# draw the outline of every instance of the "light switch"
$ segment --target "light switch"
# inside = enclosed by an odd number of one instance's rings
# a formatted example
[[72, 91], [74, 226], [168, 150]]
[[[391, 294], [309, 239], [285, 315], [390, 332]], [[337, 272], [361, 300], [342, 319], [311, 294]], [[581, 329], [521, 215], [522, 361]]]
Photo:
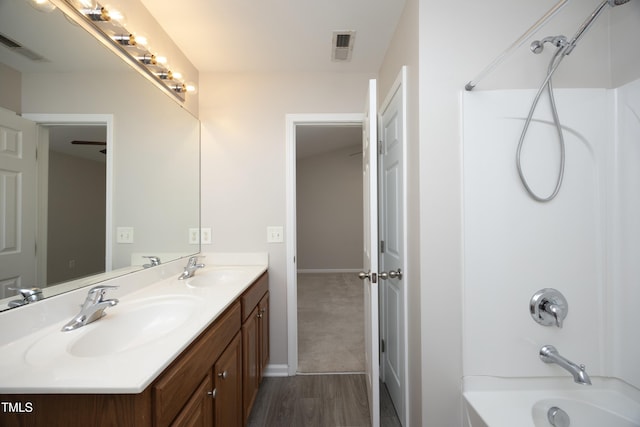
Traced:
[[199, 228], [189, 228], [189, 244], [199, 244], [200, 242], [199, 236], [200, 230]]
[[117, 235], [116, 242], [119, 243], [129, 244], [134, 243], [134, 228], [132, 227], [117, 227]]
[[268, 226], [267, 229], [267, 242], [270, 243], [281, 243], [284, 241], [283, 228], [282, 226]]
[[204, 227], [200, 229], [201, 237], [201, 244], [211, 244], [212, 242], [212, 234], [211, 227]]

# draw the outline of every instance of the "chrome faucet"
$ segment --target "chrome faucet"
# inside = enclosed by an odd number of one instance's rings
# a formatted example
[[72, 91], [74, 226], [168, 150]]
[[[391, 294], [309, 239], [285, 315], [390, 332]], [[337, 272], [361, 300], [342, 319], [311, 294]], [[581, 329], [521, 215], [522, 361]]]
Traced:
[[560, 366], [572, 374], [576, 383], [584, 385], [591, 385], [591, 381], [589, 376], [585, 370], [585, 364], [577, 365], [560, 355], [557, 349], [551, 345], [545, 345], [540, 350], [539, 355], [541, 360], [546, 363], [554, 363]]
[[71, 331], [93, 322], [101, 318], [104, 314], [104, 310], [109, 307], [115, 306], [119, 302], [118, 299], [103, 299], [104, 296], [107, 290], [117, 288], [117, 286], [98, 285], [90, 289], [78, 315], [77, 315], [62, 328], [62, 331]]
[[146, 264], [143, 264], [143, 268], [148, 268], [160, 265], [161, 263], [161, 261], [159, 257], [155, 256], [143, 256], [143, 258], [145, 258], [149, 259], [150, 263]]
[[183, 272], [177, 279], [182, 280], [190, 278], [194, 275], [196, 270], [200, 268], [204, 268], [206, 264], [198, 263], [198, 259], [203, 256], [191, 256], [188, 260], [187, 266], [185, 267]]
[[8, 306], [11, 307], [15, 307], [24, 305], [32, 303], [43, 299], [42, 289], [35, 287], [31, 288], [9, 288], [7, 289], [17, 291], [21, 295], [22, 299], [13, 300], [9, 301]]

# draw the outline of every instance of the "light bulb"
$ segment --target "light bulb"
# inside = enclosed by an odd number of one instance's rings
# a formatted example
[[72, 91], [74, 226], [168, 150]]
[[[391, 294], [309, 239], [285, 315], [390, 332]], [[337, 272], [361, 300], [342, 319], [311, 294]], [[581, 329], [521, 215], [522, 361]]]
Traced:
[[36, 9], [40, 11], [47, 12], [51, 12], [56, 9], [56, 6], [51, 3], [47, 0], [34, 0], [29, 2], [29, 4], [33, 6]]

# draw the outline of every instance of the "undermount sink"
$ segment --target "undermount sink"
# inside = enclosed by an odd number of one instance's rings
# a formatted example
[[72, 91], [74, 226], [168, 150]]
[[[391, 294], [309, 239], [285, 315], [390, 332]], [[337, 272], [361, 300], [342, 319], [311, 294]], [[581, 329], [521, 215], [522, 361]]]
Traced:
[[63, 346], [61, 350], [73, 357], [88, 358], [108, 356], [112, 354], [134, 349], [154, 341], [170, 333], [184, 324], [197, 311], [196, 307], [202, 303], [202, 299], [196, 297], [176, 295], [145, 298], [122, 304], [106, 311], [104, 317], [92, 323], [70, 332], [57, 332], [46, 336], [31, 346], [25, 355], [26, 361], [35, 366], [45, 364], [56, 348]]
[[245, 270], [238, 268], [223, 268], [219, 269], [214, 269], [204, 272], [197, 272], [195, 276], [187, 280], [187, 285], [191, 287], [205, 287], [220, 284], [225, 284], [235, 282], [241, 280], [248, 280], [250, 277], [250, 273]]

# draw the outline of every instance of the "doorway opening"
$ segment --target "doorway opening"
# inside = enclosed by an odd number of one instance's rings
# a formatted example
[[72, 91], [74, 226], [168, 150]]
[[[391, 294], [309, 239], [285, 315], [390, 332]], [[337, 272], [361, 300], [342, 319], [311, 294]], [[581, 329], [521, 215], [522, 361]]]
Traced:
[[[291, 376], [296, 375], [299, 370], [298, 351], [299, 347], [298, 300], [298, 276], [299, 262], [302, 261], [302, 267], [306, 268], [308, 274], [322, 274], [316, 272], [323, 269], [312, 266], [320, 260], [311, 254], [314, 248], [307, 252], [303, 251], [302, 259], [298, 259], [298, 249], [297, 222], [303, 218], [297, 218], [298, 209], [297, 196], [297, 182], [298, 150], [305, 159], [306, 154], [319, 149], [320, 142], [314, 143], [310, 135], [315, 133], [319, 135], [331, 128], [348, 127], [361, 128], [363, 121], [363, 114], [305, 114], [297, 115], [291, 114], [286, 116], [287, 195], [287, 209], [286, 228], [291, 231], [286, 234], [287, 264], [287, 285], [288, 351], [288, 359], [287, 374]], [[336, 270], [349, 270], [360, 267], [358, 265], [341, 264], [342, 268], [332, 267]], [[349, 163], [349, 155], [354, 153], [351, 148], [344, 148], [347, 158], [342, 160]], [[309, 144], [301, 143], [298, 148], [297, 142], [298, 130], [303, 141], [307, 140]], [[323, 263], [314, 265], [328, 265], [329, 259], [325, 254], [321, 259]], [[313, 222], [307, 227], [310, 233], [314, 233], [313, 228]], [[340, 206], [333, 206], [334, 212], [340, 210]], [[361, 258], [361, 249], [354, 255]], [[313, 212], [310, 217], [306, 215], [304, 221], [313, 217]], [[332, 191], [327, 186], [325, 190]]]
[[47, 243], [47, 284], [54, 284], [105, 272], [106, 246], [106, 173], [107, 159], [106, 125], [63, 124], [54, 126], [45, 126], [49, 135], [48, 166]]
[[[112, 221], [111, 206], [113, 182], [113, 116], [106, 114], [24, 114], [24, 117], [37, 123], [39, 129], [38, 144], [39, 158], [38, 187], [43, 199], [43, 208], [38, 211], [39, 246], [38, 267], [44, 282], [48, 285], [83, 277], [100, 272], [112, 271]], [[85, 246], [91, 235], [91, 249], [76, 250], [80, 245], [74, 243], [80, 239]], [[46, 249], [54, 246], [52, 252]]]
[[296, 152], [296, 218], [298, 333], [298, 374], [336, 373], [361, 373], [365, 370], [363, 325], [364, 315], [362, 284], [357, 275], [362, 266], [363, 231], [362, 202], [362, 125], [358, 123], [336, 124], [298, 124], [295, 130]]

